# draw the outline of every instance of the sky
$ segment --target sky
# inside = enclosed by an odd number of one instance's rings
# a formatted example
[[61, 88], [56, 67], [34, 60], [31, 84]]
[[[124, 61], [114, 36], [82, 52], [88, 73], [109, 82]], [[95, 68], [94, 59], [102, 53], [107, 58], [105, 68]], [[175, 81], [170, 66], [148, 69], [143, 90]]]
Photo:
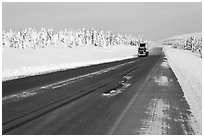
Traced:
[[101, 30], [105, 31], [109, 30], [115, 33], [127, 34], [131, 34], [133, 36], [144, 35], [144, 38], [152, 40], [158, 40], [172, 36], [182, 34], [198, 32], [202, 32], [202, 2], [172, 2], [174, 3], [165, 2], [161, 3], [157, 2], [112, 2], [95, 2], [97, 3], [89, 2], [79, 2], [75, 3], [71, 2], [43, 2], [2, 2], [2, 29], [5, 31], [9, 31], [9, 29], [17, 31], [21, 29], [24, 29], [29, 27], [39, 29], [42, 27], [52, 27], [56, 31], [64, 30], [66, 28], [75, 30], [85, 28], [89, 29], [94, 28], [99, 31]]

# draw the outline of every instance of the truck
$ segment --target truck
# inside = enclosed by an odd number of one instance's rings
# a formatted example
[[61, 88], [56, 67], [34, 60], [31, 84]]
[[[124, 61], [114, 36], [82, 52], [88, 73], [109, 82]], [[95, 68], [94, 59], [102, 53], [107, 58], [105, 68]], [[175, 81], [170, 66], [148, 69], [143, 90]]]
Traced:
[[148, 56], [149, 52], [148, 50], [147, 43], [140, 43], [138, 47], [138, 57], [144, 57]]

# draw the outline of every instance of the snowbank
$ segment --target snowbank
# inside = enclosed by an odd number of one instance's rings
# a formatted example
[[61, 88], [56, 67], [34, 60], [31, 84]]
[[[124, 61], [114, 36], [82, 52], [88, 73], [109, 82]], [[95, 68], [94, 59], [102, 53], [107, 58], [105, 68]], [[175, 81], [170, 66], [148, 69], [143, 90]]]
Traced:
[[175, 74], [182, 88], [185, 97], [190, 106], [190, 108], [194, 118], [192, 122], [194, 129], [197, 133], [198, 134], [202, 134], [202, 60], [200, 57], [196, 56], [190, 52], [182, 50], [169, 48], [170, 47], [164, 47], [164, 51], [169, 63]]
[[63, 70], [75, 68], [79, 67], [108, 62], [130, 58], [134, 58], [137, 53], [137, 47], [121, 45], [106, 47], [106, 48], [91, 46], [82, 46], [70, 48], [50, 46], [46, 48], [32, 49], [26, 49], [22, 50], [13, 48], [2, 48], [2, 80], [5, 81], [18, 78], [36, 75], [48, 73]]

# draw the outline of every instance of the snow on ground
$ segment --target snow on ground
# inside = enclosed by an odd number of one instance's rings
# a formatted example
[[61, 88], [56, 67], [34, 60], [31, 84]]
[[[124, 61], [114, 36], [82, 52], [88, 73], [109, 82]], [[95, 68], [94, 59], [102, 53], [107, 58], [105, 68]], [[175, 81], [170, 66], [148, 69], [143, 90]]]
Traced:
[[200, 57], [196, 56], [190, 52], [182, 50], [170, 48], [168, 47], [164, 47], [164, 51], [169, 63], [177, 78], [182, 88], [185, 97], [190, 106], [191, 111], [194, 116], [194, 120], [192, 122], [195, 131], [196, 131], [200, 134], [202, 134], [202, 60]]
[[45, 48], [30, 49], [26, 49], [22, 50], [13, 48], [2, 48], [2, 80], [5, 81], [22, 77], [43, 74], [57, 71], [85, 66], [107, 62], [125, 59], [134, 57], [137, 53], [137, 47], [122, 45], [112, 46], [103, 48], [101, 47], [89, 46], [85, 45], [81, 45], [81, 46], [70, 48], [50, 46]]

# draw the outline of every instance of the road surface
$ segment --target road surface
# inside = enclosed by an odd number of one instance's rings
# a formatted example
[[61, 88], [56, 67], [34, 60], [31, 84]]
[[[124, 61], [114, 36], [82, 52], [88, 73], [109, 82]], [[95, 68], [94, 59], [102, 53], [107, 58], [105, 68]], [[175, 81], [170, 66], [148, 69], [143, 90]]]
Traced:
[[97, 135], [110, 134], [125, 135], [140, 134], [152, 134], [156, 135], [161, 134], [195, 134], [191, 126], [190, 121], [191, 112], [189, 110], [189, 106], [184, 97], [183, 92], [174, 74], [168, 64], [168, 61], [164, 55], [161, 48], [155, 48], [150, 51], [150, 56], [143, 58], [136, 58], [120, 61], [76, 69], [39, 76], [32, 77], [19, 80], [15, 80], [3, 83], [2, 116], [2, 134], [12, 134], [16, 135], [27, 134], [39, 135], [46, 134], [55, 134], [88, 135], [92, 134]]

